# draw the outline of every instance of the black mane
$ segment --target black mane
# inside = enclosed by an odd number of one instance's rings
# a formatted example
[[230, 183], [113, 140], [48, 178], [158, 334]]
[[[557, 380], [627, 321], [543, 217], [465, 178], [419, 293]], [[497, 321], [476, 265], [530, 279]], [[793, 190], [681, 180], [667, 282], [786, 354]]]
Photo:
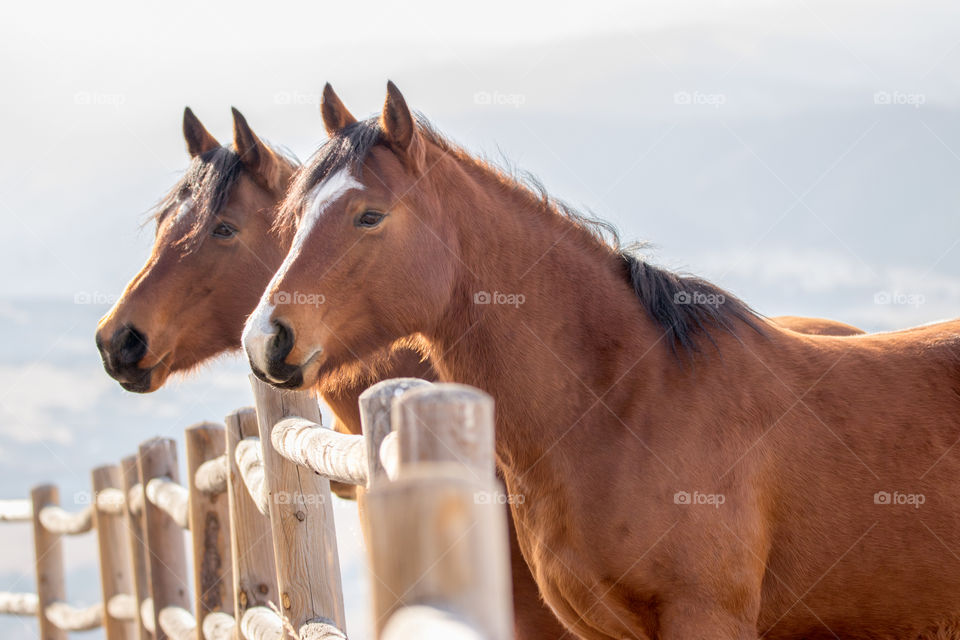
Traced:
[[752, 329], [762, 333], [758, 315], [743, 301], [714, 284], [695, 276], [678, 274], [650, 264], [632, 250], [620, 249], [618, 253], [625, 263], [625, 272], [638, 298], [648, 313], [664, 331], [668, 342], [675, 351], [690, 356], [700, 350], [697, 337], [703, 335], [716, 347], [710, 331], [715, 329], [735, 335], [737, 321], [742, 322]]
[[384, 140], [384, 134], [377, 118], [370, 118], [346, 126], [328, 139], [303, 167], [290, 189], [276, 223], [280, 227], [295, 227], [300, 212], [299, 207], [303, 200], [312, 188], [328, 177], [343, 169], [355, 169], [359, 167], [373, 148]]
[[[551, 197], [539, 181], [528, 173], [502, 168], [490, 162], [477, 160], [444, 137], [421, 115], [417, 114], [418, 131], [430, 142], [462, 158], [468, 159], [512, 180], [516, 187], [534, 199], [540, 207], [562, 217], [604, 248], [624, 265], [624, 275], [647, 313], [662, 328], [671, 347], [677, 355], [691, 356], [700, 350], [700, 338], [704, 337], [716, 346], [710, 332], [717, 330], [736, 335], [738, 323], [742, 323], [754, 330], [762, 333], [759, 315], [740, 299], [717, 286], [698, 277], [678, 274], [648, 263], [637, 252], [636, 247], [622, 247], [616, 229], [609, 223], [593, 216], [586, 215], [562, 201]], [[289, 228], [296, 227], [303, 201], [313, 187], [340, 170], [359, 168], [373, 148], [384, 141], [384, 133], [376, 117], [348, 125], [331, 137], [304, 166], [290, 190], [277, 220], [277, 226]]]
[[[176, 242], [187, 252], [194, 250], [218, 223], [218, 218], [234, 187], [245, 169], [237, 152], [231, 147], [221, 146], [194, 157], [184, 175], [153, 209], [150, 218], [156, 222], [158, 228], [169, 215], [174, 214], [181, 200], [192, 196], [194, 211], [190, 229]], [[270, 147], [278, 157], [296, 167], [298, 161], [288, 152]]]

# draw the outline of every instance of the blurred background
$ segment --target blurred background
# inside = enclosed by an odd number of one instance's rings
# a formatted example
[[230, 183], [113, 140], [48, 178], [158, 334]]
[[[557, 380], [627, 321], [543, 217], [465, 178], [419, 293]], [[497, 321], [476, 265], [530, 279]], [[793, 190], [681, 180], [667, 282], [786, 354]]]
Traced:
[[[437, 0], [397, 3], [169, 2], [160, 4], [24, 2], [6, 7], [0, 27], [0, 118], [3, 135], [0, 180], [0, 498], [23, 498], [34, 483], [55, 482], [68, 509], [90, 488], [89, 469], [132, 453], [139, 442], [156, 434], [180, 440], [184, 427], [251, 403], [244, 361], [231, 356], [146, 397], [124, 392], [102, 371], [93, 341], [94, 327], [144, 261], [152, 241], [152, 227], [142, 227], [145, 212], [177, 179], [188, 163], [180, 128], [183, 107], [188, 104], [221, 142], [230, 140], [230, 105], [238, 107], [261, 136], [306, 159], [324, 138], [318, 112], [320, 89], [329, 80], [356, 116], [379, 111], [388, 77], [399, 85], [409, 104], [470, 150], [509, 161], [538, 175], [553, 194], [615, 223], [625, 240], [650, 240], [653, 261], [704, 276], [742, 296], [761, 313], [827, 316], [874, 331], [900, 328], [960, 314], [960, 4], [943, 1], [698, 1], [484, 2], [467, 7]], [[336, 502], [350, 637], [368, 638], [368, 583], [353, 503]], [[34, 591], [32, 547], [26, 525], [2, 525], [0, 529], [0, 591]], [[98, 601], [94, 537], [89, 535], [66, 541], [68, 598], [83, 605]], [[0, 616], [0, 637], [13, 640], [37, 637], [31, 620]]]

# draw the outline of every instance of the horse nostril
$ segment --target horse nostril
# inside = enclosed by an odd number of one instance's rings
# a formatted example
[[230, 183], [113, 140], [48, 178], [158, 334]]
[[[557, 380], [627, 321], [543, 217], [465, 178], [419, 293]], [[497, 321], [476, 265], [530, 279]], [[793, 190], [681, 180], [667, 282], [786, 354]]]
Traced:
[[282, 321], [276, 320], [273, 323], [276, 329], [274, 334], [268, 345], [268, 360], [271, 362], [283, 362], [292, 349], [294, 344], [294, 338], [292, 329]]
[[146, 355], [147, 349], [147, 338], [134, 327], [128, 325], [118, 330], [114, 335], [112, 341], [114, 355], [118, 366], [131, 366], [136, 364]]

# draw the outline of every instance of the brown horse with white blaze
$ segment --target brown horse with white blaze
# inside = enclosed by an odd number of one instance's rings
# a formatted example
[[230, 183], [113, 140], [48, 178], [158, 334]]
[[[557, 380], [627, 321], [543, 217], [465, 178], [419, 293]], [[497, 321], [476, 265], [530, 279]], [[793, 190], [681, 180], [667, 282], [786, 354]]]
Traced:
[[[173, 372], [191, 370], [217, 355], [240, 348], [241, 327], [290, 247], [291, 235], [272, 232], [277, 207], [298, 165], [259, 139], [239, 112], [234, 110], [234, 147], [221, 146], [188, 108], [184, 114], [183, 129], [192, 163], [183, 178], [156, 209], [157, 231], [151, 256], [98, 327], [96, 339], [106, 371], [130, 391], [149, 392], [159, 389]], [[356, 434], [361, 432], [358, 398], [362, 391], [379, 380], [394, 377], [417, 377], [435, 381], [437, 374], [418, 352], [402, 347], [384, 350], [362, 360], [350, 362], [317, 382], [317, 389], [335, 414], [337, 431]], [[553, 640], [563, 634], [563, 628], [543, 602], [513, 537], [511, 541], [516, 635], [519, 640]], [[340, 497], [354, 498], [354, 486], [330, 483]]]
[[[704, 280], [665, 271], [630, 253], [588, 220], [456, 147], [413, 115], [392, 83], [380, 118], [356, 122], [344, 112], [336, 119], [345, 124], [299, 174], [281, 213], [298, 237], [246, 327], [244, 345], [255, 368], [275, 382], [310, 384], [352, 354], [370, 353], [406, 335], [420, 335], [441, 375], [488, 390], [497, 401], [497, 455], [509, 492], [526, 498], [511, 504], [521, 548], [547, 601], [566, 625], [583, 638], [737, 639], [774, 638], [942, 638], [955, 633], [960, 616], [960, 433], [960, 322], [954, 321], [894, 333], [845, 337], [801, 335], [760, 317], [741, 301]], [[273, 293], [294, 290], [323, 292], [325, 306], [270, 305]], [[327, 90], [325, 111], [343, 109]], [[680, 292], [694, 302], [678, 304]]]

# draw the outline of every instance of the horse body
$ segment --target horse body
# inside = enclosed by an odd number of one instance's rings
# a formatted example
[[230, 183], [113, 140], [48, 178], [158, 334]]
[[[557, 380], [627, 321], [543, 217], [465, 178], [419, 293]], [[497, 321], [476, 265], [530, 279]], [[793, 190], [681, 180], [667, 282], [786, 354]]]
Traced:
[[[652, 638], [755, 638], [758, 632], [772, 638], [847, 637], [917, 637], [923, 630], [960, 614], [960, 564], [952, 552], [960, 547], [960, 459], [946, 454], [960, 437], [960, 321], [894, 334], [848, 338], [803, 337], [764, 323], [761, 334], [741, 323], [735, 335], [714, 332], [715, 351], [704, 338], [703, 351], [686, 367], [662, 340], [663, 330], [649, 321], [615, 261], [586, 253], [574, 233], [528, 219], [521, 230], [481, 229], [482, 224], [502, 220], [475, 214], [461, 259], [477, 272], [452, 288], [469, 293], [495, 281], [497, 290], [526, 292], [523, 306], [476, 306], [465, 296], [427, 333], [440, 374], [488, 390], [498, 401], [498, 455], [510, 493], [525, 497], [513, 507], [522, 549], [546, 598], [565, 624], [587, 639], [632, 637], [639, 629]], [[878, 492], [926, 496], [922, 506], [875, 503]], [[677, 495], [723, 496], [720, 506], [675, 503]], [[514, 267], [548, 251], [551, 255], [520, 277]], [[599, 500], [584, 488], [598, 486], [615, 500]], [[484, 245], [496, 235], [498, 252]], [[577, 279], [557, 278], [557, 274], [577, 273]], [[522, 203], [499, 202], [508, 211]]]
[[[302, 230], [306, 249], [299, 256], [288, 256], [247, 326], [276, 328], [244, 346], [262, 376], [275, 384], [310, 381], [348, 356], [415, 332], [423, 336], [440, 376], [484, 388], [497, 400], [497, 455], [510, 495], [520, 545], [544, 597], [567, 627], [583, 638], [701, 638], [934, 637], [960, 618], [960, 526], [959, 453], [951, 450], [960, 437], [960, 321], [889, 334], [845, 338], [801, 335], [764, 320], [709, 283], [655, 269], [598, 238], [589, 224], [417, 125], [392, 84], [379, 122], [330, 117], [344, 127], [290, 190], [284, 208], [289, 218], [309, 206], [324, 211]], [[319, 311], [296, 305], [280, 309], [264, 304], [276, 290], [324, 290], [330, 303]], [[315, 187], [339, 172], [348, 172], [352, 187], [332, 201], [314, 202]], [[364, 290], [351, 286], [360, 275]]]

